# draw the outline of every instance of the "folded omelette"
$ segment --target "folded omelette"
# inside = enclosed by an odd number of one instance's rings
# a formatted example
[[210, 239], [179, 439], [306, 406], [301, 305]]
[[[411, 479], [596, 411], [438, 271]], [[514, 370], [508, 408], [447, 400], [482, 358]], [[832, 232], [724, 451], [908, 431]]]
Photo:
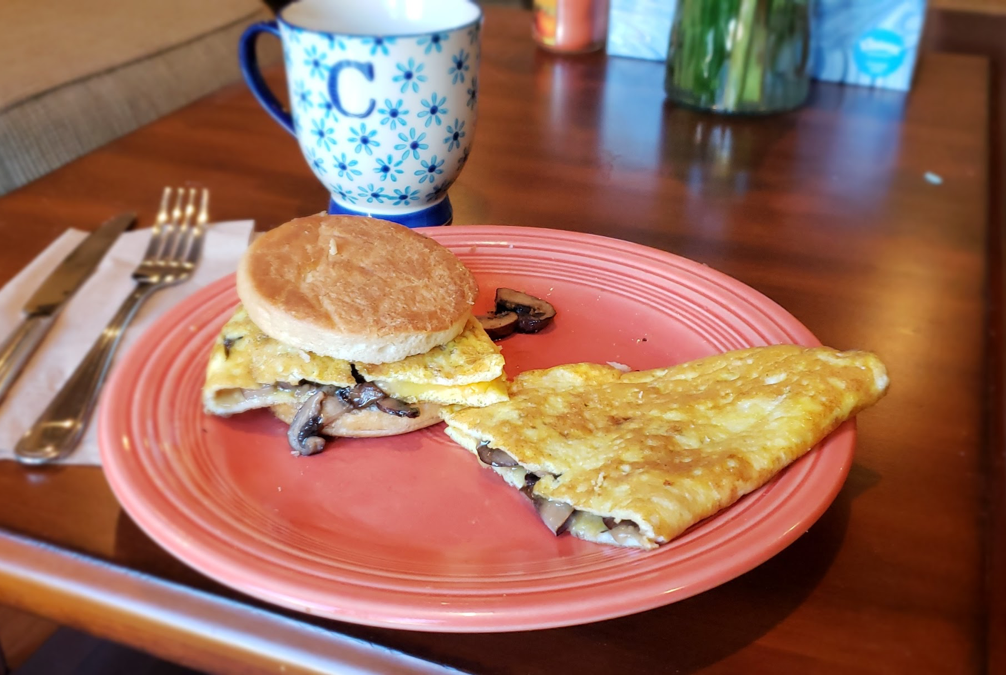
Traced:
[[882, 398], [888, 385], [886, 370], [877, 356], [867, 352], [782, 345], [737, 350], [668, 368], [627, 373], [610, 366], [580, 363], [522, 373], [510, 385], [509, 400], [478, 408], [448, 408], [443, 413], [450, 436], [533, 500], [546, 525], [556, 534], [566, 531], [588, 541], [650, 549], [670, 540], [769, 481], [778, 472], [811, 449], [845, 420]]

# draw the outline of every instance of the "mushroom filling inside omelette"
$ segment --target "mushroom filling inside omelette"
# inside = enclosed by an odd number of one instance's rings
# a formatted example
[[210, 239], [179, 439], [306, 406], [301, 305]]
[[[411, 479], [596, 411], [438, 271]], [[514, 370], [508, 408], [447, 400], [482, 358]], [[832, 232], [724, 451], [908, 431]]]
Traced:
[[558, 478], [555, 474], [533, 472], [521, 467], [515, 458], [500, 449], [494, 448], [487, 441], [483, 441], [476, 447], [476, 454], [482, 463], [494, 468], [509, 483], [516, 485], [523, 482], [520, 492], [531, 500], [543, 522], [553, 534], [558, 535], [568, 531], [582, 538], [584, 534], [591, 533], [593, 538], [611, 539], [614, 544], [648, 549], [649, 544], [635, 522], [608, 517], [604, 517], [574, 508], [571, 504], [536, 495], [533, 490], [534, 485], [545, 475]]
[[508, 400], [480, 408], [444, 409], [445, 432], [513, 487], [532, 497], [538, 512], [552, 533], [566, 532], [587, 541], [648, 549], [666, 543], [764, 484], [811, 449], [846, 420], [882, 398], [890, 381], [880, 359], [871, 353], [794, 345], [773, 345], [732, 351], [664, 368], [626, 372], [612, 365], [578, 363], [522, 372], [510, 383]]

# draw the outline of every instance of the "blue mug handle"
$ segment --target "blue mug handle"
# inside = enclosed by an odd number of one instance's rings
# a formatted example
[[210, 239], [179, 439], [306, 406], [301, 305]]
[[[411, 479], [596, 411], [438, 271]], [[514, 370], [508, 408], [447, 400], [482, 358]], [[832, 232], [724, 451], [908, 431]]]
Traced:
[[243, 76], [252, 93], [265, 110], [283, 127], [291, 134], [296, 135], [292, 117], [272, 92], [263, 78], [259, 67], [255, 48], [258, 37], [265, 32], [281, 38], [277, 23], [273, 21], [255, 23], [248, 27], [241, 36], [239, 43], [239, 61]]

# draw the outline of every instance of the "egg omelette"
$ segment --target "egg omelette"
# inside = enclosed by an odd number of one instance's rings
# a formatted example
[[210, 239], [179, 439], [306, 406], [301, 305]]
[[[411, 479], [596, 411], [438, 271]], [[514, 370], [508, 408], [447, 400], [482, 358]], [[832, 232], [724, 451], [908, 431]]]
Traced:
[[504, 401], [507, 397], [506, 380], [503, 373], [504, 359], [498, 346], [490, 339], [476, 319], [470, 317], [461, 333], [452, 340], [425, 353], [407, 357], [400, 361], [377, 365], [355, 363], [303, 350], [271, 338], [252, 322], [243, 306], [238, 305], [233, 315], [222, 328], [212, 349], [202, 394], [204, 408], [208, 413], [224, 416], [259, 408], [272, 408], [277, 412], [295, 409], [320, 385], [330, 385], [337, 388], [352, 387], [361, 380], [375, 383], [387, 395], [407, 403], [454, 404], [478, 406]]
[[476, 454], [508, 482], [532, 498], [547, 525], [556, 533], [567, 530], [576, 537], [596, 542], [649, 549], [665, 543], [769, 481], [779, 471], [810, 450], [842, 422], [881, 398], [889, 385], [886, 370], [877, 356], [867, 352], [780, 345], [734, 351], [667, 368], [625, 373], [611, 366], [581, 363], [523, 372], [509, 386], [509, 400], [480, 408], [444, 410], [449, 437]]

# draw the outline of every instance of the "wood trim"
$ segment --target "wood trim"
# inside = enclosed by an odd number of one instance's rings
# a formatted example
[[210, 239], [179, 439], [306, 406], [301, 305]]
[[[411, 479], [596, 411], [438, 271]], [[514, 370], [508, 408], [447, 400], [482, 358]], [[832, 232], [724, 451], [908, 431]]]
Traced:
[[[986, 630], [987, 673], [1006, 673], [1006, 274], [1003, 269], [1006, 262], [1006, 203], [1006, 175], [1002, 169], [1006, 157], [1006, 140], [1003, 135], [1006, 115], [1006, 57], [993, 61], [992, 96], [992, 113], [990, 135], [990, 183], [989, 298], [988, 361], [989, 365], [988, 426], [988, 503], [986, 555], [986, 582], [988, 602]], [[999, 35], [1006, 35], [1006, 17], [998, 22], [1003, 25]], [[1006, 52], [1006, 46], [1000, 46], [1001, 51]]]
[[998, 14], [1006, 14], [1006, 0], [930, 0], [930, 9], [940, 11], [953, 11], [973, 13]]
[[928, 16], [924, 50], [982, 55], [990, 59], [989, 189], [988, 268], [987, 290], [988, 302], [986, 355], [988, 367], [986, 378], [986, 444], [985, 471], [987, 476], [985, 526], [985, 671], [992, 673], [1006, 672], [1006, 274], [1003, 269], [1006, 262], [1006, 203], [1006, 175], [1003, 170], [1006, 159], [1006, 46], [1006, 16], [991, 16], [951, 10], [971, 10], [967, 5], [996, 5], [1006, 12], [1006, 0], [963, 2], [946, 0], [934, 3]]
[[208, 672], [277, 673], [288, 675], [321, 675], [332, 672], [383, 675], [424, 675], [457, 671], [254, 608], [177, 585], [0, 531], [0, 602], [26, 610], [89, 633], [114, 640], [174, 662]]

